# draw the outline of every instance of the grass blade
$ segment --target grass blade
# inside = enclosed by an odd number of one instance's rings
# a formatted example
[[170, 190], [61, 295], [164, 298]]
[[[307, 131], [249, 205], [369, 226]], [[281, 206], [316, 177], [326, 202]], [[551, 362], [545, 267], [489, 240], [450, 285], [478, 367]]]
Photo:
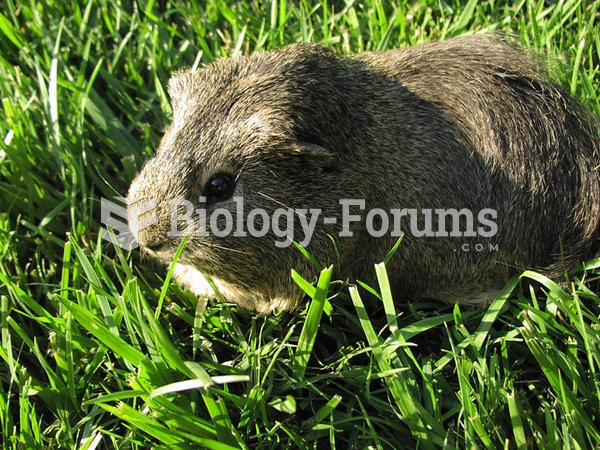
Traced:
[[[333, 265], [321, 271], [316, 288], [314, 292], [307, 316], [298, 341], [298, 345], [292, 363], [292, 374], [295, 380], [302, 381], [316, 337], [321, 319], [333, 270]], [[298, 273], [294, 280], [301, 278]]]

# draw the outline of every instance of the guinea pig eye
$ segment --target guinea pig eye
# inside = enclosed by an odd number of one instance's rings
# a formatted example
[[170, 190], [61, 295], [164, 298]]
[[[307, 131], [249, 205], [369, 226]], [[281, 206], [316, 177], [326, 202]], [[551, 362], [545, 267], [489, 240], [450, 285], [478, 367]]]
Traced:
[[235, 179], [231, 175], [219, 173], [213, 176], [210, 179], [207, 183], [205, 189], [205, 194], [208, 200], [217, 201], [227, 200], [233, 193], [235, 186]]

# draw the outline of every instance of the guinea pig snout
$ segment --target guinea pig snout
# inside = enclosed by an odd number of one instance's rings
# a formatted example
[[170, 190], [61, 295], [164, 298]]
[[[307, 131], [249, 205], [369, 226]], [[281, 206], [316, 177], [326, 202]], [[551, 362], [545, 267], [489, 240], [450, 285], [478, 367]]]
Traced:
[[151, 158], [131, 184], [127, 198], [127, 217], [129, 229], [141, 248], [159, 257], [168, 258], [173, 249], [177, 247], [177, 239], [170, 235], [171, 227], [171, 203], [174, 198], [185, 197], [187, 191], [186, 176], [171, 176], [171, 172], [185, 175], [189, 173], [189, 163], [185, 161], [178, 163], [162, 158]]
[[158, 228], [157, 205], [156, 200], [151, 198], [136, 199], [130, 197], [128, 200], [127, 217], [129, 229], [141, 247], [153, 251], [159, 251], [166, 244], [167, 236]]
[[127, 216], [127, 224], [129, 225], [129, 229], [141, 247], [155, 247], [160, 239], [153, 238], [153, 233], [150, 232], [150, 228], [156, 224], [155, 215], [156, 213], [152, 207], [153, 200], [144, 200], [128, 199]]

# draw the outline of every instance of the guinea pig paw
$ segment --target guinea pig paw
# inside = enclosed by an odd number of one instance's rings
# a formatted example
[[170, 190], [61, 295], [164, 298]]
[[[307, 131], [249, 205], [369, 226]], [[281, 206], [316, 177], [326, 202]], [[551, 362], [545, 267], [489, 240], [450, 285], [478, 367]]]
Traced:
[[254, 310], [263, 314], [270, 314], [276, 311], [289, 310], [296, 309], [302, 298], [302, 295], [288, 296], [270, 296], [260, 292], [255, 292], [240, 288], [217, 278], [210, 278], [219, 293], [216, 292], [203, 274], [193, 266], [177, 263], [173, 270], [173, 276], [175, 280], [188, 289], [197, 296], [203, 298], [224, 298], [248, 310]]
[[198, 297], [215, 297], [215, 292], [204, 275], [194, 267], [178, 263], [177, 263], [173, 270], [173, 276], [175, 280], [188, 289]]

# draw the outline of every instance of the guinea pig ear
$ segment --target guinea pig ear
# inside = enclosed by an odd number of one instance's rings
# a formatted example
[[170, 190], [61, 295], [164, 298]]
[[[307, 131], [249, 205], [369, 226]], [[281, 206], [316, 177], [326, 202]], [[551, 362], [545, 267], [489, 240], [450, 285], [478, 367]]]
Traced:
[[331, 151], [319, 145], [305, 142], [297, 142], [292, 154], [293, 157], [306, 169], [315, 169], [327, 172], [334, 172], [337, 168], [337, 159], [335, 154]]
[[194, 86], [196, 77], [194, 75], [194, 71], [190, 69], [185, 70], [181, 70], [174, 73], [169, 80], [167, 89], [174, 110], [177, 110], [185, 108], [185, 103], [190, 100], [190, 92], [194, 92]]
[[293, 43], [277, 50], [281, 54], [286, 54], [292, 56], [312, 56], [314, 57], [333, 56], [336, 54], [330, 48], [324, 45], [315, 43]]

